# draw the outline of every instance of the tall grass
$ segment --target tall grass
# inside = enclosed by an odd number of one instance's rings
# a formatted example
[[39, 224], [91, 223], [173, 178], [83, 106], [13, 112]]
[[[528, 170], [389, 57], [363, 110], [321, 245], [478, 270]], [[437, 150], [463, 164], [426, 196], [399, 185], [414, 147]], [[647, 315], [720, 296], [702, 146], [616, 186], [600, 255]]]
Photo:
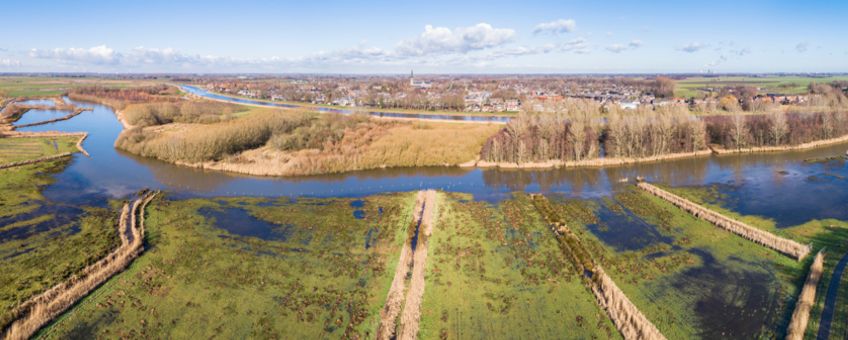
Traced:
[[226, 155], [233, 154], [265, 145], [274, 133], [288, 133], [302, 125], [305, 118], [304, 114], [290, 114], [277, 111], [261, 111], [253, 114], [229, 121], [203, 125], [183, 125], [169, 131], [161, 132], [150, 129], [136, 128], [123, 132], [116, 142], [116, 147], [140, 155], [175, 162], [199, 162], [222, 159]]
[[233, 118], [236, 113], [247, 111], [247, 107], [226, 103], [210, 101], [182, 101], [180, 102], [159, 102], [135, 104], [130, 104], [125, 107], [123, 111], [124, 116], [130, 125], [138, 127], [142, 127], [167, 124], [176, 122], [183, 123], [201, 123], [206, 124], [218, 122]]

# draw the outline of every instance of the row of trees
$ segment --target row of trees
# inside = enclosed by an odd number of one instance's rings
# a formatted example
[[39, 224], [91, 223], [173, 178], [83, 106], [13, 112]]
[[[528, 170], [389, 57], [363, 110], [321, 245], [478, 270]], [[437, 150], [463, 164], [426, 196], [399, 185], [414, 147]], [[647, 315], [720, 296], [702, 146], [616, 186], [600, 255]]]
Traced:
[[482, 159], [495, 162], [510, 162], [519, 163], [545, 161], [553, 159], [576, 161], [597, 157], [600, 149], [601, 125], [600, 106], [597, 102], [588, 100], [574, 100], [576, 101], [540, 103], [540, 107], [528, 106], [502, 130], [488, 140], [482, 148]]
[[794, 145], [838, 137], [848, 134], [848, 98], [840, 89], [829, 86], [817, 86], [809, 96], [810, 102], [827, 110], [821, 112], [807, 113], [787, 113], [776, 107], [771, 107], [763, 114], [743, 114], [740, 110], [731, 115], [708, 116], [696, 116], [684, 105], [643, 106], [635, 110], [625, 110], [614, 107], [606, 107], [589, 100], [570, 100], [554, 103], [528, 102], [520, 115], [487, 141], [481, 152], [481, 159], [486, 161], [515, 163], [542, 162], [551, 160], [574, 161], [604, 157], [649, 157], [675, 153], [694, 152], [707, 149], [709, 144], [716, 144], [728, 149], [770, 146]]

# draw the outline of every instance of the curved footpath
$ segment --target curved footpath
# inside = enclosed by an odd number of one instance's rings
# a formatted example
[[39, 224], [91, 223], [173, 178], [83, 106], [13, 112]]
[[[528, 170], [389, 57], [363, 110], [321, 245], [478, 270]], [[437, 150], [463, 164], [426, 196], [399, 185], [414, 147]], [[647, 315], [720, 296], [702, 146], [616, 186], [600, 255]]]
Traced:
[[832, 321], [835, 311], [836, 304], [840, 286], [841, 277], [848, 261], [848, 252], [840, 259], [833, 272], [825, 299], [825, 305], [821, 315], [819, 331], [817, 335], [817, 340], [827, 340], [830, 336], [830, 330]]

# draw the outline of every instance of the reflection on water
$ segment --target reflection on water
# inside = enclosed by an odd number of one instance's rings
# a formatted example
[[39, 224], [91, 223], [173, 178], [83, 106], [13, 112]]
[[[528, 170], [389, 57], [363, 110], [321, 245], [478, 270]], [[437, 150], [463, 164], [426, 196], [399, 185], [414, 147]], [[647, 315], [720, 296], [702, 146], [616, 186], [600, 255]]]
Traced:
[[22, 117], [16, 121], [14, 125], [20, 126], [21, 125], [30, 124], [63, 117], [69, 113], [67, 111], [51, 110], [28, 110]]

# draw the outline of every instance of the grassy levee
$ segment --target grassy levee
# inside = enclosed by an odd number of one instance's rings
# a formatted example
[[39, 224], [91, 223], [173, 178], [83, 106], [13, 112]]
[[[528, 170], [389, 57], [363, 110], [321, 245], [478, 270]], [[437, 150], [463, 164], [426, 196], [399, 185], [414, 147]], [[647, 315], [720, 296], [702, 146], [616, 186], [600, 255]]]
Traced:
[[257, 337], [318, 338], [373, 338], [379, 323], [379, 315], [391, 283], [394, 265], [406, 235], [405, 229], [412, 213], [414, 196], [408, 193], [373, 196], [362, 199], [320, 199], [300, 198], [294, 203], [285, 198], [272, 201], [256, 198], [225, 198], [219, 199], [163, 200], [150, 207], [145, 221], [147, 249], [125, 272], [115, 277], [39, 335], [44, 338], [90, 337], [201, 338], [216, 336], [231, 338]]
[[803, 339], [808, 323], [811, 309], [815, 301], [817, 293], [817, 287], [823, 272], [824, 255], [823, 251], [819, 251], [810, 267], [808, 275], [798, 299], [796, 300], [795, 307], [787, 332], [786, 340], [798, 340]]
[[644, 182], [638, 182], [637, 187], [665, 200], [697, 217], [701, 218], [719, 227], [759, 244], [776, 250], [800, 261], [812, 250], [812, 245], [804, 245], [793, 240], [781, 237], [763, 230], [748, 225], [744, 223], [711, 210], [705, 208], [687, 199], [648, 183]]
[[4, 260], [0, 275], [0, 329], [5, 329], [15, 316], [14, 309], [28, 299], [67, 279], [104, 256], [121, 242], [113, 227], [117, 217], [113, 209], [97, 208], [62, 204], [46, 200], [41, 194], [41, 188], [53, 182], [52, 176], [67, 165], [68, 160], [58, 160], [0, 170], [0, 259]]
[[585, 288], [577, 273], [559, 248], [557, 242], [527, 196], [521, 195], [496, 205], [472, 200], [469, 194], [446, 193], [440, 201], [437, 229], [429, 239], [429, 256], [427, 262], [427, 288], [423, 297], [421, 326], [419, 336], [423, 339], [446, 338], [453, 339], [492, 338], [621, 338], [613, 324], [595, 302], [591, 292]]
[[[555, 208], [564, 220], [570, 221], [569, 227], [596, 261], [637, 308], [669, 339], [781, 337], [787, 326], [793, 303], [803, 279], [805, 265], [767, 248], [751, 246], [750, 242], [703, 221], [652, 195], [634, 188], [607, 199], [595, 201], [556, 200]], [[634, 228], [647, 228], [634, 233], [627, 231]]]

